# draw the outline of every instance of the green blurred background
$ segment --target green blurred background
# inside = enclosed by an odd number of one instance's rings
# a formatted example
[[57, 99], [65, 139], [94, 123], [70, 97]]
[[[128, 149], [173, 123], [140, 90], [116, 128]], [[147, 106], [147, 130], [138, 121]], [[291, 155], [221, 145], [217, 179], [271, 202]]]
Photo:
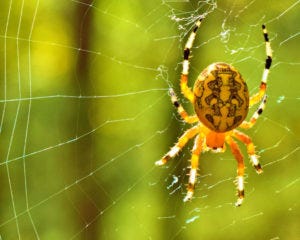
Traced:
[[[99, 1], [5, 0], [0, 3], [0, 103], [1, 120], [0, 151], [0, 239], [274, 239], [300, 239], [299, 204], [299, 159], [300, 153], [299, 95], [300, 58], [299, 43], [300, 1], [293, 0], [281, 1], [181, 1], [119, 1], [103, 0]], [[258, 89], [264, 66], [265, 52], [261, 24], [267, 24], [274, 56], [274, 61], [269, 78], [267, 107], [255, 127], [247, 131], [256, 145], [264, 171], [259, 177], [249, 164], [244, 147], [240, 143], [247, 165], [246, 198], [242, 207], [234, 208], [236, 163], [229, 150], [223, 154], [206, 153], [201, 156], [199, 182], [192, 202], [183, 203], [190, 146], [164, 168], [154, 167], [154, 163], [167, 151], [188, 126], [180, 120], [170, 101], [167, 89], [173, 85], [187, 109], [192, 110], [186, 101], [179, 94], [179, 81], [183, 46], [197, 16], [206, 13], [206, 17], [198, 33], [191, 59], [190, 86], [202, 69], [212, 62], [225, 61], [239, 69], [247, 82], [251, 93], [255, 93]]]

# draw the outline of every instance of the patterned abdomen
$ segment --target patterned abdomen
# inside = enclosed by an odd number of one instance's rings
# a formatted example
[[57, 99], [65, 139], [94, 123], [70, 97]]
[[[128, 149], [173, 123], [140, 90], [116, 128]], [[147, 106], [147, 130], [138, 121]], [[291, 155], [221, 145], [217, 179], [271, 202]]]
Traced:
[[203, 124], [210, 129], [216, 132], [226, 132], [238, 127], [247, 116], [249, 105], [249, 92], [246, 83], [238, 71], [230, 65], [225, 63], [213, 63], [202, 71], [195, 83], [193, 91], [195, 96], [194, 107], [196, 113]]

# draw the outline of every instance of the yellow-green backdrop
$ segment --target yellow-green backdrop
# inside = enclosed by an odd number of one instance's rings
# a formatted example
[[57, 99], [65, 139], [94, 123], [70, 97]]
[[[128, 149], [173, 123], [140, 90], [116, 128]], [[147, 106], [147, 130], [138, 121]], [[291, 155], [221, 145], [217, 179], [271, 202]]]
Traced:
[[[50, 0], [7, 0], [0, 3], [0, 184], [0, 239], [232, 239], [300, 239], [299, 220], [299, 138], [300, 130], [299, 119], [300, 57], [299, 44], [300, 0], [277, 1], [211, 1], [155, 0], [151, 1], [83, 0], [54, 1]], [[183, 104], [191, 113], [193, 109], [180, 94], [179, 85], [183, 46], [196, 19], [203, 14], [205, 18], [198, 33], [191, 56], [190, 87], [202, 69], [212, 62], [225, 61], [239, 69], [246, 81], [252, 94], [258, 90], [266, 55], [260, 24], [266, 23], [268, 29], [274, 57], [268, 81], [268, 100], [267, 107], [255, 126], [246, 132], [253, 139], [264, 170], [263, 175], [257, 175], [250, 164], [244, 146], [240, 144], [246, 163], [246, 198], [242, 207], [237, 208], [233, 205], [236, 199], [234, 181], [236, 173], [236, 163], [230, 151], [216, 154], [209, 152], [201, 155], [198, 182], [193, 200], [186, 203], [182, 201], [185, 193], [191, 144], [165, 167], [155, 167], [153, 163], [164, 155], [188, 126], [181, 121], [168, 96], [168, 87], [173, 86]]]

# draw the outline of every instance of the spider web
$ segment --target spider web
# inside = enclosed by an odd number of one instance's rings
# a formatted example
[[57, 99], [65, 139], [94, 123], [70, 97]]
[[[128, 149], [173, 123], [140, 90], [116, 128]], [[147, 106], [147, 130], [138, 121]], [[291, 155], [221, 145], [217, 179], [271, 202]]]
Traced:
[[[225, 236], [229, 239], [299, 239], [299, 156], [299, 99], [299, 34], [299, 1], [289, 0], [283, 2], [265, 1], [182, 1], [84, 1], [10, 0], [1, 2], [0, 14], [1, 18], [0, 99], [1, 112], [0, 157], [1, 200], [0, 239], [219, 239]], [[181, 121], [171, 103], [168, 94], [168, 87], [174, 87], [184, 106], [191, 112], [191, 106], [180, 96], [178, 87], [183, 47], [195, 21], [201, 15], [205, 16], [192, 50], [190, 76], [190, 87], [202, 69], [212, 62], [224, 61], [234, 65], [243, 75], [252, 94], [258, 90], [264, 66], [265, 50], [261, 29], [263, 22], [267, 25], [274, 57], [268, 83], [268, 100], [267, 107], [255, 126], [246, 132], [254, 140], [264, 171], [263, 175], [257, 175], [248, 162], [244, 146], [240, 145], [246, 164], [246, 198], [242, 207], [234, 208], [236, 163], [229, 150], [222, 154], [204, 153], [200, 158], [200, 174], [193, 201], [186, 203], [182, 202], [185, 192], [191, 144], [165, 167], [155, 167], [154, 162], [163, 156], [188, 126]]]

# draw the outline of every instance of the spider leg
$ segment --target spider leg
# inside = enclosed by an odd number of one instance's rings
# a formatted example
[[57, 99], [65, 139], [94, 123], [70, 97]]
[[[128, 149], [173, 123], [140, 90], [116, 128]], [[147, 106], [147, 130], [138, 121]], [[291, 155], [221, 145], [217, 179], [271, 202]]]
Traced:
[[261, 100], [264, 96], [266, 91], [267, 81], [269, 73], [269, 70], [271, 66], [272, 62], [272, 49], [269, 40], [268, 34], [265, 25], [262, 25], [262, 28], [265, 42], [266, 48], [266, 53], [267, 57], [265, 61], [265, 67], [262, 78], [260, 86], [259, 92], [254, 95], [250, 98], [250, 102], [249, 105], [251, 106], [261, 101]]
[[258, 108], [254, 113], [250, 119], [250, 121], [243, 121], [239, 127], [246, 129], [248, 129], [252, 127], [256, 122], [259, 117], [262, 113], [265, 108], [266, 103], [267, 99], [267, 95], [264, 95], [264, 96], [261, 103]]
[[159, 166], [163, 165], [167, 163], [167, 161], [176, 156], [181, 149], [186, 145], [188, 141], [196, 135], [199, 131], [199, 126], [195, 126], [185, 131], [182, 136], [178, 139], [177, 143], [173, 146], [167, 154], [165, 154], [163, 158], [155, 162], [155, 165]]
[[195, 115], [189, 116], [188, 114], [179, 102], [175, 93], [173, 89], [171, 88], [170, 87], [169, 91], [171, 98], [171, 100], [174, 106], [176, 107], [179, 114], [184, 121], [191, 124], [199, 121], [197, 116]]
[[187, 85], [188, 80], [189, 64], [189, 58], [192, 46], [196, 36], [196, 33], [201, 24], [201, 22], [203, 18], [201, 17], [195, 24], [195, 26], [188, 39], [185, 45], [183, 57], [184, 57], [183, 63], [183, 68], [181, 76], [180, 84], [181, 90], [183, 94], [189, 101], [193, 103], [194, 101], [194, 95], [192, 91]]
[[238, 166], [237, 169], [237, 177], [236, 184], [237, 182], [237, 187], [238, 193], [237, 191], [238, 199], [235, 205], [239, 207], [242, 203], [244, 198], [244, 170], [245, 166], [244, 165], [243, 156], [237, 144], [231, 137], [232, 136], [227, 136], [226, 139], [226, 141], [229, 145], [231, 149], [232, 153], [237, 161]]
[[251, 160], [251, 162], [255, 169], [258, 174], [262, 173], [263, 171], [260, 164], [258, 160], [258, 157], [255, 152], [255, 147], [250, 137], [243, 133], [237, 130], [234, 130], [233, 132], [233, 136], [242, 142], [246, 145], [248, 154]]
[[191, 167], [189, 175], [189, 180], [187, 189], [187, 193], [184, 199], [185, 202], [191, 199], [194, 193], [195, 185], [197, 178], [197, 174], [199, 162], [199, 156], [201, 153], [202, 149], [202, 145], [203, 137], [199, 134], [196, 138], [194, 142], [194, 145], [192, 151], [191, 163]]

